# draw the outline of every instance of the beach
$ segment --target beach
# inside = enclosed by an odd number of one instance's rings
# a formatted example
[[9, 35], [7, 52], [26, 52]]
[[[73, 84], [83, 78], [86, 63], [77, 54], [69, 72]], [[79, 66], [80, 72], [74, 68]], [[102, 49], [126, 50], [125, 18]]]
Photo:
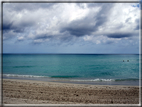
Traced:
[[48, 82], [29, 80], [7, 79], [3, 79], [2, 86], [3, 84], [3, 104], [139, 104], [139, 87], [137, 86], [131, 86], [113, 85], [99, 85], [79, 84], [64, 83], [52, 82]]

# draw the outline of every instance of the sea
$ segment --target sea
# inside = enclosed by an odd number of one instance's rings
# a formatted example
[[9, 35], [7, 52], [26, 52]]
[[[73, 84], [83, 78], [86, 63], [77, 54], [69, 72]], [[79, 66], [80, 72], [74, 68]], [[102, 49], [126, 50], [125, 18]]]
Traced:
[[14, 79], [31, 80], [42, 81], [55, 82], [68, 83], [81, 84], [102, 85], [124, 85], [135, 86], [139, 86], [140, 58], [138, 54], [3, 54], [2, 57], [2, 77], [5, 79]]

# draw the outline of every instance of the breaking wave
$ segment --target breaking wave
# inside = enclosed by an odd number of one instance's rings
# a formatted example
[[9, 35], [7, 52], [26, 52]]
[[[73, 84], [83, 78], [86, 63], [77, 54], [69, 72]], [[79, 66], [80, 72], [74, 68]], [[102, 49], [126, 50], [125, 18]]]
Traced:
[[48, 76], [43, 76], [30, 75], [24, 75], [12, 74], [3, 74], [3, 76], [8, 77], [21, 77], [34, 78], [43, 78], [44, 77], [44, 78]]

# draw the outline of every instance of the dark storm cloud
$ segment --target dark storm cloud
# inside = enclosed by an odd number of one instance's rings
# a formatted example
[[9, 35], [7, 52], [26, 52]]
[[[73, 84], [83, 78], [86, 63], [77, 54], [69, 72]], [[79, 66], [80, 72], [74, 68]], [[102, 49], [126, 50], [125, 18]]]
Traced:
[[[97, 14], [92, 14], [92, 12], [91, 12], [88, 14], [87, 15], [85, 18], [77, 20], [72, 21], [70, 24], [63, 28], [62, 28], [60, 32], [64, 32], [67, 31], [72, 35], [77, 36], [75, 37], [80, 37], [85, 35], [89, 35], [98, 30], [98, 28], [106, 23], [108, 19], [108, 15], [110, 11], [113, 6], [113, 4], [107, 4], [109, 5], [102, 4], [102, 6], [100, 10]], [[89, 3], [88, 6], [88, 7], [92, 7], [93, 8]], [[78, 6], [82, 8], [82, 6], [78, 5]], [[96, 5], [98, 5], [97, 3]]]
[[[72, 35], [76, 36], [77, 37], [81, 37], [82, 36], [91, 34], [91, 31], [92, 33], [94, 29], [93, 28], [93, 27], [87, 25], [87, 23], [83, 23], [82, 21], [75, 21], [73, 22], [65, 28], [61, 29], [61, 33], [67, 31]], [[81, 24], [81, 22], [82, 22], [82, 23]]]
[[76, 27], [78, 28], [71, 27], [73, 28], [69, 27], [71, 28], [66, 28], [66, 30], [70, 32], [71, 35], [76, 35], [74, 36], [78, 37], [86, 35], [90, 35], [93, 30], [92, 28], [86, 27]]
[[15, 25], [12, 23], [3, 23], [3, 30], [4, 40], [6, 40], [10, 39], [14, 37], [19, 33], [24, 33], [26, 28], [25, 26], [21, 24], [22, 25]]
[[31, 20], [27, 21], [21, 21], [18, 23], [13, 22], [15, 21], [10, 22], [10, 21], [6, 19], [2, 19], [4, 20], [3, 23], [3, 31], [13, 30], [15, 32], [19, 33], [20, 32], [24, 32], [25, 27], [33, 26], [34, 24], [34, 22], [32, 20], [30, 21]]
[[3, 30], [10, 30], [12, 26], [12, 22], [10, 23], [4, 23], [3, 26]]
[[31, 27], [35, 25], [35, 20], [34, 19], [32, 20], [33, 19], [24, 18], [25, 20], [13, 18], [15, 20], [10, 20], [12, 19], [8, 18], [13, 16], [3, 16], [3, 29], [2, 27], [3, 31], [4, 40], [7, 40], [17, 36], [17, 34], [21, 33], [22, 34], [23, 33], [24, 34], [30, 30], [30, 26]]
[[101, 4], [102, 6], [101, 10], [100, 10], [96, 16], [93, 17], [97, 20], [95, 20], [96, 22], [95, 27], [95, 31], [99, 29], [97, 28], [101, 26], [104, 24], [105, 24], [105, 21], [106, 23], [109, 17], [109, 12], [110, 14], [112, 7], [113, 9], [114, 4], [106, 4], [108, 5], [104, 4]]
[[134, 36], [133, 35], [132, 33], [111, 33], [113, 34], [108, 34], [107, 37], [112, 38], [122, 38]]
[[68, 32], [72, 35], [77, 36], [75, 37], [80, 37], [85, 35], [89, 35], [94, 31], [95, 23], [95, 18], [93, 18], [93, 15], [89, 15], [89, 13], [85, 18], [72, 21], [71, 23], [66, 26], [62, 28], [61, 28], [60, 32], [63, 33], [64, 32]]
[[24, 27], [22, 26], [15, 26], [14, 27], [13, 22], [9, 23], [3, 23], [3, 33], [6, 33], [10, 31], [11, 30], [16, 33], [20, 33], [24, 32]]

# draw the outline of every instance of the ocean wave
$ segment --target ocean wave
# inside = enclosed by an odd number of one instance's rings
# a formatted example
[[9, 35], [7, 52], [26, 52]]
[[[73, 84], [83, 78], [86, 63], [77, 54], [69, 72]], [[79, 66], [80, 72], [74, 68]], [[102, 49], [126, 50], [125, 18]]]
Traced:
[[3, 74], [3, 76], [8, 77], [21, 77], [34, 78], [39, 78], [48, 77], [46, 76], [42, 76], [30, 75], [24, 75], [12, 74]]
[[82, 80], [70, 80], [73, 81], [84, 81], [85, 82], [86, 81], [87, 82], [91, 81], [89, 82], [101, 81], [115, 81], [115, 79], [102, 79], [96, 78], [98, 79], [94, 79]]
[[116, 81], [114, 82], [121, 81], [136, 81], [140, 79], [132, 79], [134, 78], [128, 79], [102, 79], [96, 78], [98, 79], [88, 79], [84, 80], [82, 79], [78, 80], [80, 79], [76, 80], [69, 80], [72, 81], [85, 82], [107, 82]]
[[53, 79], [53, 78], [57, 80], [64, 80], [78, 82], [109, 82], [116, 81], [114, 82], [123, 81], [136, 81], [140, 80], [137, 78], [133, 78], [119, 79], [102, 79], [98, 78], [94, 79], [80, 79], [82, 78], [78, 79], [80, 78], [76, 79], [74, 78], [78, 76], [43, 76], [29, 75], [25, 75], [11, 74], [3, 74], [3, 77], [15, 77], [19, 78], [17, 77], [22, 78], [44, 78]]

